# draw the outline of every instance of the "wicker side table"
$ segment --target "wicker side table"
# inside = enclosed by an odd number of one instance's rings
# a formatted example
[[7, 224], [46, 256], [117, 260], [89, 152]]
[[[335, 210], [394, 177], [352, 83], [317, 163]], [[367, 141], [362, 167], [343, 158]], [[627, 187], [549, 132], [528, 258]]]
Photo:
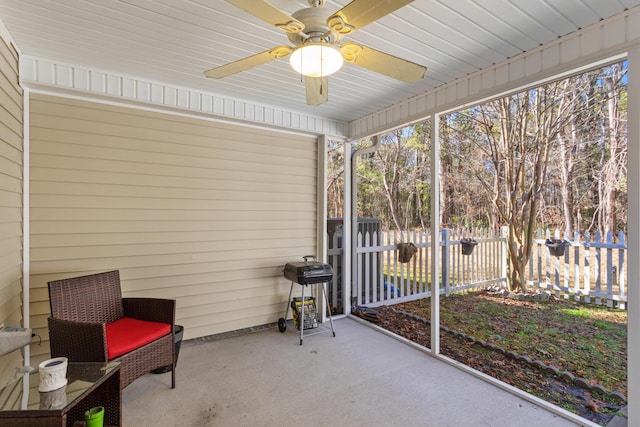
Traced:
[[104, 426], [122, 426], [120, 378], [120, 362], [105, 363], [101, 362], [71, 362], [68, 366], [67, 374], [68, 384], [61, 389], [46, 393], [42, 393], [38, 391], [39, 376], [37, 371], [24, 375], [22, 379], [6, 386], [0, 390], [0, 424], [4, 427], [22, 426], [47, 427], [51, 426], [62, 427], [70, 427], [79, 421], [84, 421], [84, 412], [95, 406], [103, 406], [105, 410]]

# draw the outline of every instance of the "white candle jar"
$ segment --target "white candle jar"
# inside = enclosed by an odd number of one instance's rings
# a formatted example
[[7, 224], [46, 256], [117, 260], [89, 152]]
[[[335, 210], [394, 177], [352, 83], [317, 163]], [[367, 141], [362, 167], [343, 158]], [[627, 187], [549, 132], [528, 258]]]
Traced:
[[65, 357], [58, 357], [56, 358], [46, 360], [39, 364], [39, 376], [40, 380], [38, 388], [40, 392], [47, 392], [61, 388], [67, 384], [67, 380], [66, 376], [68, 363], [68, 359]]

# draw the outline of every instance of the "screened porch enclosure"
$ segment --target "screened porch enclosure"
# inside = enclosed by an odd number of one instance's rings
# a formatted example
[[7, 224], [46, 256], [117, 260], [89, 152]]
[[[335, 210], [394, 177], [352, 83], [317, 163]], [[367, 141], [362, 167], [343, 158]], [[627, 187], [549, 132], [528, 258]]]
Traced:
[[[73, 41], [89, 47], [91, 40], [108, 44], [115, 37], [137, 33], [107, 30], [104, 37], [80, 37], [66, 30], [75, 19], [63, 13], [32, 20], [31, 15], [44, 17], [45, 9], [34, 7], [17, 7], [16, 0], [0, 0], [0, 30], [3, 52], [2, 88], [7, 95], [7, 114], [0, 116], [0, 124], [10, 132], [1, 136], [4, 171], [2, 186], [6, 196], [3, 213], [6, 256], [2, 291], [9, 296], [0, 310], [0, 321], [44, 330], [48, 302], [44, 286], [48, 277], [111, 268], [114, 259], [123, 264], [131, 294], [159, 294], [180, 299], [178, 316], [195, 338], [266, 324], [279, 316], [289, 285], [282, 279], [281, 265], [309, 252], [338, 256], [331, 251], [355, 251], [343, 254], [345, 274], [332, 280], [331, 305], [348, 314], [351, 305], [376, 305], [420, 297], [428, 292], [431, 271], [443, 281], [438, 294], [450, 292], [501, 283], [505, 270], [494, 260], [484, 262], [490, 243], [479, 242], [471, 255], [463, 255], [455, 238], [435, 234], [386, 240], [363, 235], [361, 247], [345, 238], [343, 249], [324, 247], [322, 178], [310, 172], [323, 169], [320, 148], [326, 139], [357, 140], [430, 117], [435, 119], [453, 109], [584, 69], [629, 58], [629, 218], [640, 218], [640, 99], [634, 95], [640, 93], [640, 7], [635, 0], [596, 3], [580, 0], [572, 3], [608, 17], [569, 27], [542, 43], [508, 53], [494, 51], [495, 60], [477, 54], [481, 61], [452, 79], [447, 68], [430, 70], [441, 77], [430, 88], [405, 94], [391, 105], [367, 109], [364, 102], [348, 121], [338, 114], [323, 116], [320, 109], [297, 111], [291, 95], [292, 80], [283, 81], [279, 73], [269, 74], [282, 90], [268, 94], [260, 78], [240, 80], [248, 96], [236, 98], [237, 92], [213, 93], [211, 88], [151, 74], [146, 55], [129, 55], [138, 68], [119, 67], [119, 61], [90, 63], [89, 58], [104, 59], [97, 48], [76, 60], [47, 46], [55, 37], [34, 37], [50, 33], [36, 26], [55, 24], [71, 39], [57, 47], [79, 51]], [[53, 117], [41, 128], [40, 135], [31, 134], [33, 106], [29, 100], [48, 97], [90, 104], [69, 119], [89, 129], [95, 129], [87, 115], [102, 109], [132, 109], [172, 116], [162, 127], [184, 118], [199, 122], [233, 124], [267, 133], [274, 130], [303, 139], [305, 166], [299, 169], [303, 184], [290, 175], [288, 162], [275, 174], [267, 161], [263, 173], [288, 188], [292, 180], [304, 186], [305, 208], [297, 211], [285, 209], [282, 200], [261, 200], [275, 216], [286, 210], [296, 222], [295, 232], [285, 236], [269, 226], [259, 228], [267, 243], [257, 249], [254, 241], [240, 245], [224, 226], [205, 235], [189, 228], [174, 229], [173, 215], [182, 204], [184, 193], [173, 187], [174, 203], [161, 194], [163, 203], [152, 212], [168, 225], [147, 241], [130, 241], [131, 235], [140, 236], [144, 230], [131, 222], [127, 230], [116, 229], [132, 217], [112, 219], [104, 205], [95, 206], [100, 196], [79, 188], [98, 175], [93, 166], [87, 166], [81, 183], [64, 177], [64, 168], [50, 167], [45, 156], [67, 163], [67, 157], [50, 151], [48, 125], [57, 123]], [[589, 255], [573, 244], [562, 258], [550, 257], [542, 245], [530, 269], [531, 283], [546, 291], [601, 304], [623, 305], [629, 312], [629, 381], [630, 423], [640, 419], [640, 370], [636, 362], [640, 349], [640, 295], [636, 281], [640, 274], [640, 223], [630, 221], [624, 247], [589, 246]], [[83, 250], [87, 237], [73, 232], [73, 244], [57, 238], [70, 233], [64, 229], [43, 230], [42, 225], [57, 219], [74, 228], [79, 217], [60, 211], [55, 219], [43, 212], [57, 195], [70, 202], [59, 206], [98, 214], [91, 218], [113, 225]], [[119, 193], [116, 207], [144, 222], [152, 205], [141, 206], [138, 196]], [[200, 56], [194, 61], [156, 62], [174, 65], [193, 82], [202, 77]], [[396, 244], [412, 238], [419, 250], [408, 263], [397, 263]], [[161, 160], [147, 182], [159, 192], [156, 176], [172, 188], [174, 183]], [[357, 94], [344, 78], [344, 102], [337, 102], [339, 91], [332, 88], [332, 104], [349, 108]], [[31, 179], [40, 175], [66, 184], [69, 194], [59, 193], [45, 180], [30, 194]], [[10, 363], [47, 358], [47, 347], [35, 345]], [[246, 204], [226, 213], [225, 221], [241, 222], [255, 200], [245, 200]], [[433, 238], [439, 248], [448, 247], [448, 263], [430, 261]], [[107, 165], [111, 189], [133, 183]], [[234, 198], [253, 191], [230, 179], [236, 187], [227, 190]], [[343, 286], [353, 271], [361, 275], [354, 288]], [[246, 259], [269, 258], [246, 270]], [[212, 263], [226, 269], [231, 263], [235, 271], [211, 272]], [[91, 158], [101, 164], [129, 158], [116, 159], [98, 156]], [[112, 7], [89, 0], [80, 0], [91, 8]], [[201, 182], [214, 186], [219, 180], [208, 175]], [[264, 257], [246, 257], [247, 248], [255, 253], [265, 251]], [[160, 48], [143, 50], [149, 54], [166, 55]], [[117, 7], [137, 7], [134, 1], [125, 0]], [[212, 4], [212, 17], [225, 16], [215, 12], [222, 1]], [[188, 218], [189, 226], [211, 218]], [[160, 158], [153, 140], [148, 153]], [[267, 147], [262, 154], [282, 159]], [[156, 239], [163, 243], [163, 250], [155, 253]], [[198, 2], [184, 2], [185, 7], [202, 7]], [[78, 205], [78, 191], [89, 197]], [[300, 147], [292, 145], [281, 151], [291, 153]], [[43, 157], [30, 159], [33, 148]], [[120, 50], [107, 47], [124, 61]], [[149, 26], [160, 22], [141, 18]], [[149, 157], [140, 152], [136, 155], [145, 162]], [[224, 252], [233, 245], [234, 257]], [[151, 258], [161, 260], [155, 264], [144, 263]], [[99, 26], [87, 25], [85, 30], [94, 31]], [[175, 48], [172, 52], [181, 55], [187, 51]], [[66, 153], [77, 153], [69, 143]], [[249, 144], [259, 141], [247, 134]], [[499, 254], [500, 241], [492, 242]], [[196, 171], [183, 163], [182, 170]], [[52, 2], [48, 6], [69, 8]], [[248, 21], [234, 14], [233, 20]], [[259, 96], [251, 98], [251, 87]], [[219, 148], [224, 152], [233, 142]], [[170, 155], [183, 156], [178, 149]], [[4, 365], [3, 374], [13, 370]], [[98, 187], [106, 182], [90, 182]], [[115, 151], [107, 144], [104, 151]], [[528, 39], [527, 31], [518, 29]]]

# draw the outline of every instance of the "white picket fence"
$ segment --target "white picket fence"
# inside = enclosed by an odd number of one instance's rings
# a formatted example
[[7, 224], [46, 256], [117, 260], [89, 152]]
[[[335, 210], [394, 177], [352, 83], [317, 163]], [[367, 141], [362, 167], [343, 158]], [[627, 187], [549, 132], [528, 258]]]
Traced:
[[[551, 257], [544, 241], [551, 236], [550, 231], [539, 230], [527, 272], [527, 286], [551, 292], [559, 297], [578, 299], [588, 303], [604, 304], [624, 308], [626, 304], [626, 247], [623, 233], [619, 233], [615, 243], [610, 233], [603, 242], [599, 234], [592, 239], [587, 233], [584, 237], [576, 234], [570, 239], [565, 236], [567, 242], [564, 257]], [[352, 285], [352, 306], [359, 305], [374, 306], [391, 302], [401, 302], [430, 296], [429, 284], [431, 280], [431, 241], [429, 232], [372, 232], [358, 233], [357, 248], [357, 263], [354, 267], [358, 278]], [[447, 295], [451, 293], [484, 288], [491, 285], [505, 286], [507, 270], [506, 253], [506, 229], [494, 232], [483, 229], [468, 229], [454, 230], [444, 229], [441, 233], [440, 276], [439, 281], [441, 294]], [[332, 306], [337, 313], [342, 311], [341, 265], [342, 261], [341, 235], [336, 233], [330, 236], [329, 262], [334, 266], [334, 278], [328, 290]], [[418, 250], [408, 263], [399, 262], [397, 244], [402, 242], [412, 242]], [[478, 243], [471, 254], [463, 255], [461, 239], [471, 238]], [[560, 236], [556, 230], [555, 237]]]
[[625, 308], [627, 299], [626, 286], [626, 264], [627, 250], [624, 233], [619, 232], [615, 242], [613, 233], [607, 233], [604, 239], [598, 231], [593, 237], [587, 232], [582, 236], [576, 232], [573, 236], [565, 235], [563, 239], [566, 243], [564, 254], [559, 257], [551, 256], [545, 245], [546, 239], [553, 238], [560, 239], [559, 230], [552, 236], [549, 230], [538, 230], [535, 246], [528, 267], [527, 285], [550, 291], [558, 296], [580, 300], [588, 303], [605, 304], [610, 307]]

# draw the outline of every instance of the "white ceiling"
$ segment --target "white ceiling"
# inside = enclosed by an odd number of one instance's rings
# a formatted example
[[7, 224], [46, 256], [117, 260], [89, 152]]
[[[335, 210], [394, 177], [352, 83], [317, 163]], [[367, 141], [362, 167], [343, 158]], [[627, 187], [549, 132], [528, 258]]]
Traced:
[[[417, 0], [346, 38], [428, 67], [425, 79], [413, 84], [405, 84], [348, 63], [329, 79], [329, 102], [316, 107], [307, 106], [304, 84], [285, 58], [220, 80], [204, 78], [203, 71], [284, 44], [290, 44], [283, 32], [221, 0], [0, 0], [0, 18], [23, 54], [73, 65], [138, 77], [335, 120], [349, 122], [556, 39], [640, 4], [640, 0]], [[306, 0], [269, 0], [272, 4], [289, 13], [308, 6]], [[326, 0], [325, 6], [328, 14], [338, 10], [350, 0]]]

